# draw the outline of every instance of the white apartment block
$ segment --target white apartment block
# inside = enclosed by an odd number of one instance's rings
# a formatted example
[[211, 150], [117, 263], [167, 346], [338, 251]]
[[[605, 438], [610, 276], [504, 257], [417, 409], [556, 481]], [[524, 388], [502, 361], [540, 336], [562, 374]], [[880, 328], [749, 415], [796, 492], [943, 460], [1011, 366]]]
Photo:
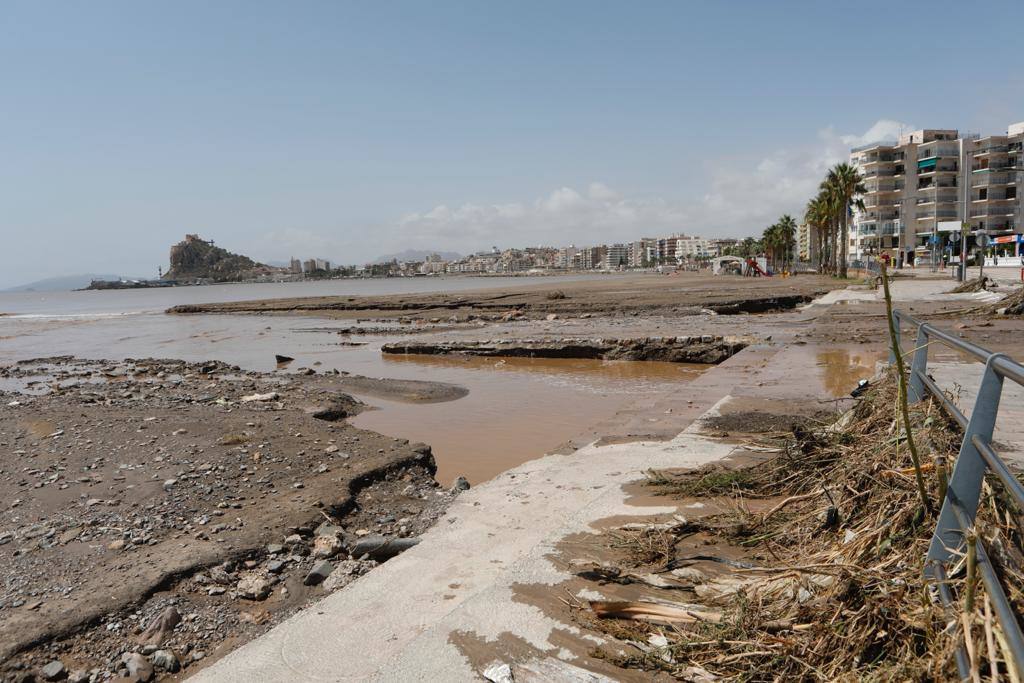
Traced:
[[675, 258], [680, 261], [707, 258], [718, 254], [712, 254], [712, 247], [710, 241], [704, 238], [687, 236], [680, 236], [676, 238], [675, 254]]
[[629, 249], [626, 245], [620, 244], [614, 244], [608, 246], [605, 253], [603, 267], [607, 269], [616, 269], [622, 266], [628, 265], [629, 261]]
[[993, 136], [963, 135], [952, 129], [925, 129], [903, 135], [897, 143], [875, 143], [852, 149], [850, 158], [865, 178], [864, 210], [855, 213], [850, 236], [850, 257], [855, 260], [887, 253], [897, 262], [929, 262], [951, 245], [950, 234], [966, 221], [971, 231], [983, 229], [993, 238], [997, 254], [1014, 257], [1021, 253], [1022, 204], [1019, 190], [1022, 180], [1024, 123], [1010, 125], [1006, 134]]

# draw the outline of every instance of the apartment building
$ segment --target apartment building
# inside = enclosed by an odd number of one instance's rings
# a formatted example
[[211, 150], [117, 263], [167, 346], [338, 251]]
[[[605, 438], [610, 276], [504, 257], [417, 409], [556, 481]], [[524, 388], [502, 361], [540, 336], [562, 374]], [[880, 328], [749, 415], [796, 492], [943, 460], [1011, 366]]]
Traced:
[[614, 244], [608, 246], [604, 256], [604, 260], [602, 267], [606, 269], [615, 269], [627, 265], [629, 260], [629, 250], [627, 246], [623, 244]]
[[559, 249], [555, 258], [555, 266], [558, 268], [562, 268], [566, 269], [574, 267], [574, 264], [578, 251], [572, 244], [570, 246]]
[[797, 248], [798, 260], [804, 262], [813, 261], [813, 243], [811, 226], [804, 221], [797, 226]]
[[723, 255], [727, 250], [738, 245], [741, 240], [734, 238], [716, 238], [708, 240], [709, 251], [709, 255], [713, 258]]
[[699, 237], [684, 236], [676, 237], [675, 258], [678, 260], [694, 260], [706, 258], [712, 256], [712, 250], [709, 240]]
[[652, 238], [643, 238], [640, 240], [632, 242], [628, 245], [628, 263], [629, 267], [636, 268], [647, 267], [653, 263], [656, 257], [658, 239]]
[[1004, 255], [1019, 255], [1022, 212], [1018, 189], [1021, 179], [1024, 123], [1009, 126], [1006, 134], [984, 137], [975, 134], [961, 135], [956, 129], [924, 129], [905, 134], [895, 143], [875, 143], [852, 149], [850, 158], [865, 178], [864, 210], [855, 212], [850, 238], [850, 255], [854, 260], [888, 253], [897, 262], [933, 262], [953, 243], [949, 236], [966, 221], [971, 231], [983, 229], [995, 239]]

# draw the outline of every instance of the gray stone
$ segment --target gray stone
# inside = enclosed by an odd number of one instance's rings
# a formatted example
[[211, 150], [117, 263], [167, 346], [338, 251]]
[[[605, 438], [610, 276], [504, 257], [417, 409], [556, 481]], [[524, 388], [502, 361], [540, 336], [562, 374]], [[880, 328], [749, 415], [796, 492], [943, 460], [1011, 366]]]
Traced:
[[45, 665], [40, 672], [43, 678], [47, 681], [54, 681], [59, 680], [65, 676], [67, 672], [63, 663], [58, 660], [54, 660]]
[[241, 597], [247, 599], [260, 601], [264, 599], [270, 594], [271, 586], [270, 582], [265, 578], [257, 574], [244, 576], [235, 587]]
[[317, 585], [323, 582], [331, 573], [334, 569], [334, 565], [328, 561], [323, 560], [316, 563], [310, 571], [304, 578], [303, 583], [308, 586]]
[[134, 652], [122, 654], [122, 662], [125, 666], [131, 679], [142, 683], [146, 683], [152, 679], [154, 674], [153, 666], [150, 663], [141, 653]]
[[320, 524], [315, 531], [315, 536], [326, 536], [341, 537], [344, 533], [344, 529], [337, 525], [326, 522]]
[[377, 562], [383, 562], [418, 544], [419, 538], [388, 538], [378, 535], [371, 535], [361, 538], [354, 543], [350, 551], [351, 558], [358, 559], [366, 556]]
[[152, 654], [152, 662], [155, 667], [171, 673], [177, 672], [180, 668], [180, 664], [176, 655], [171, 650], [159, 650]]
[[468, 480], [463, 476], [459, 476], [455, 481], [453, 485], [451, 490], [454, 492], [458, 492], [465, 491], [470, 489], [470, 484]]

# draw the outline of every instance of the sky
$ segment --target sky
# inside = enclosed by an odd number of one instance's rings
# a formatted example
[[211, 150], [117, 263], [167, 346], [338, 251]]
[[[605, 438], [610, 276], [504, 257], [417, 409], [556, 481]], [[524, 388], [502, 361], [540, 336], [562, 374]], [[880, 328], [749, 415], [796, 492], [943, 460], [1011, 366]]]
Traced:
[[56, 275], [91, 272], [153, 277], [184, 233], [195, 233], [263, 261], [318, 257], [355, 264], [407, 248], [468, 252], [492, 247], [585, 245], [677, 233], [735, 237], [759, 233], [785, 212], [799, 215], [828, 166], [848, 157], [849, 147], [925, 126], [996, 135], [1024, 117], [1024, 3], [882, 2], [485, 1], [171, 2], [3, 0], [0, 17], [0, 288]]

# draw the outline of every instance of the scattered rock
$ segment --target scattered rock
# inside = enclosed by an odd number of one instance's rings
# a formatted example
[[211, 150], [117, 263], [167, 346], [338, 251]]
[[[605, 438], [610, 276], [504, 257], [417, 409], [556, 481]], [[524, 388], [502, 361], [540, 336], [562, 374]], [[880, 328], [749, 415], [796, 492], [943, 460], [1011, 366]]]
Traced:
[[485, 679], [494, 683], [514, 683], [514, 680], [510, 665], [503, 663], [495, 663], [483, 671], [483, 675]]
[[176, 655], [171, 650], [158, 650], [152, 654], [152, 664], [157, 668], [172, 673], [177, 672], [180, 668], [180, 663]]
[[318, 535], [315, 539], [313, 545], [313, 556], [319, 558], [329, 558], [334, 556], [343, 549], [343, 543], [335, 536], [331, 535]]
[[303, 583], [308, 586], [317, 585], [323, 582], [334, 570], [334, 566], [326, 559], [316, 563], [310, 571], [304, 578]]
[[383, 562], [418, 544], [419, 538], [388, 538], [378, 535], [369, 535], [359, 539], [352, 547], [350, 553], [353, 558], [358, 559], [366, 556], [377, 562]]
[[138, 642], [145, 645], [160, 646], [167, 640], [175, 628], [181, 621], [181, 616], [177, 609], [173, 606], [169, 606], [162, 611], [146, 628], [138, 638]]
[[253, 402], [265, 402], [277, 400], [280, 395], [276, 392], [268, 392], [270, 393], [258, 394], [259, 393], [243, 396], [240, 401], [244, 403]]
[[463, 476], [459, 476], [455, 481], [452, 487], [451, 492], [457, 493], [463, 491], [469, 490], [471, 486], [468, 480]]
[[271, 584], [266, 578], [259, 574], [250, 574], [242, 578], [236, 586], [239, 596], [246, 599], [259, 601], [264, 599], [270, 594]]
[[154, 670], [152, 665], [142, 654], [135, 652], [130, 653], [125, 653], [122, 657], [122, 662], [128, 670], [129, 677], [134, 681], [142, 683], [146, 683], [152, 679], [154, 674]]
[[42, 678], [47, 681], [56, 681], [65, 677], [67, 673], [64, 664], [58, 660], [54, 660], [43, 666], [40, 672]]

